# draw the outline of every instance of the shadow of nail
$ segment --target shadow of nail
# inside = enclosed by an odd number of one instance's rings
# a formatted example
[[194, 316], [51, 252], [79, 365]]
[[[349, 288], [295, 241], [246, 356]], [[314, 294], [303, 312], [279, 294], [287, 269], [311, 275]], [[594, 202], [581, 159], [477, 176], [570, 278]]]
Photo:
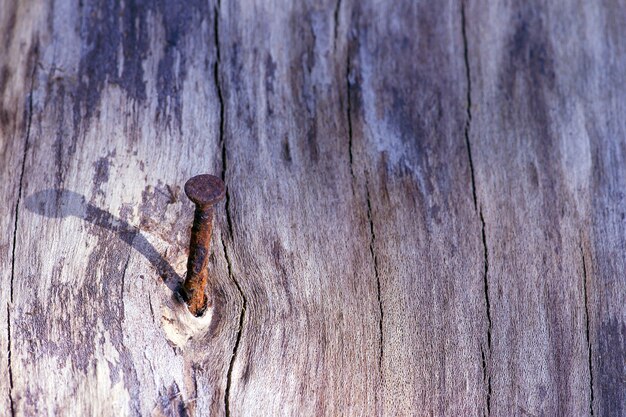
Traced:
[[49, 189], [32, 194], [25, 199], [25, 207], [32, 212], [50, 218], [62, 218], [72, 216], [80, 218], [99, 227], [112, 231], [124, 242], [142, 254], [153, 266], [166, 284], [173, 292], [177, 292], [182, 279], [171, 266], [142, 234], [138, 228], [131, 225], [125, 221], [87, 202], [84, 196], [71, 191], [60, 189]]

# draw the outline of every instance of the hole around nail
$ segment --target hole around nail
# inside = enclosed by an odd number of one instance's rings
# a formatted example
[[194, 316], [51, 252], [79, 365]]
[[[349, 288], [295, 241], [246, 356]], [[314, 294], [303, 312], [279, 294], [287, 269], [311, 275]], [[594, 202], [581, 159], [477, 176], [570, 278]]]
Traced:
[[204, 334], [209, 330], [213, 316], [213, 309], [209, 306], [201, 316], [197, 317], [192, 314], [184, 303], [178, 303], [170, 308], [164, 305], [161, 309], [161, 325], [165, 333], [165, 337], [172, 343], [181, 349], [192, 339], [197, 335]]
[[191, 313], [181, 295], [177, 292], [175, 296], [176, 300], [168, 306], [163, 306], [161, 310], [161, 323], [167, 339], [173, 344], [182, 349], [190, 340], [199, 335], [205, 334], [210, 328], [213, 317], [213, 309], [211, 305], [205, 308], [202, 315], [196, 316]]

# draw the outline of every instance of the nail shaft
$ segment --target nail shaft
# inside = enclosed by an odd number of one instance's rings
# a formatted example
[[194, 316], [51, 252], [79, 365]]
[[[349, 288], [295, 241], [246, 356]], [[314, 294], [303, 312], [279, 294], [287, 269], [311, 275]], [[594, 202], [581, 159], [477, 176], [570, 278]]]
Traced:
[[185, 185], [185, 191], [187, 195], [196, 205], [191, 233], [189, 256], [187, 266], [187, 275], [183, 285], [183, 295], [191, 313], [197, 316], [201, 316], [211, 303], [207, 296], [208, 278], [208, 261], [210, 249], [214, 211], [213, 207], [215, 203], [223, 199], [225, 192], [223, 182], [219, 178], [209, 175], [200, 175], [190, 179]]
[[184, 283], [184, 288], [188, 296], [188, 305], [191, 312], [196, 315], [201, 315], [207, 306], [207, 296], [205, 292], [208, 280], [208, 271], [207, 267], [209, 254], [212, 229], [213, 211], [213, 207], [205, 208], [197, 206], [195, 211], [190, 244], [190, 251], [187, 266], [187, 277]]

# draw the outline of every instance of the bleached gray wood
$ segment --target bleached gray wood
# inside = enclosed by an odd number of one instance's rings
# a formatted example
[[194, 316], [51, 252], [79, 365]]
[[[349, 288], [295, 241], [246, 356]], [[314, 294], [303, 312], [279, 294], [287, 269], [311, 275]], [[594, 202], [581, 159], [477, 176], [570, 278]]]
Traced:
[[232, 369], [229, 408], [231, 415], [365, 415], [382, 411], [379, 330], [380, 314], [374, 262], [370, 252], [370, 236], [366, 201], [352, 177], [346, 90], [346, 27], [338, 22], [348, 10], [337, 10], [332, 2], [311, 2], [307, 5], [289, 2], [271, 6], [263, 2], [223, 3], [220, 31], [220, 82], [223, 87], [229, 211], [232, 227], [232, 272], [246, 298], [246, 308], [241, 312], [243, 327]]
[[[211, 264], [218, 290], [208, 329], [197, 323], [198, 330], [185, 328], [182, 306], [173, 300], [174, 276], [165, 281], [159, 276], [171, 269], [183, 275], [193, 208], [180, 189], [187, 178], [202, 171], [221, 172], [220, 108], [213, 76], [216, 57], [213, 6], [201, 3], [182, 6], [171, 3], [132, 10], [115, 2], [89, 3], [80, 7], [70, 2], [19, 5], [30, 11], [26, 18], [40, 20], [23, 31], [35, 38], [37, 66], [33, 75], [22, 76], [26, 85], [32, 84], [32, 119], [23, 169], [25, 134], [2, 141], [18, 149], [5, 155], [18, 172], [24, 170], [17, 227], [10, 324], [11, 356], [12, 386], [9, 393], [12, 413], [20, 415], [169, 415], [200, 410], [222, 415], [227, 369], [235, 340], [240, 299], [228, 275], [219, 230], [215, 236]], [[21, 100], [29, 99], [29, 88], [23, 88]], [[186, 344], [180, 333], [194, 336]], [[225, 223], [222, 209], [216, 223]]]
[[484, 382], [482, 354], [487, 344], [487, 317], [483, 286], [483, 250], [478, 212], [474, 208], [470, 167], [464, 133], [467, 116], [466, 83], [460, 6], [455, 2], [423, 2], [356, 3], [351, 16], [348, 78], [355, 184], [369, 210], [371, 250], [375, 260], [380, 295], [381, 323], [381, 368], [383, 415], [481, 415], [485, 407], [487, 392]]
[[591, 3], [549, 2], [511, 3], [469, 2], [466, 18], [468, 53], [470, 66], [472, 118], [469, 134], [474, 164], [479, 209], [484, 219], [485, 240], [487, 247], [491, 347], [487, 355], [491, 413], [498, 415], [582, 415], [619, 416], [626, 412], [625, 380], [626, 370], [626, 276], [624, 266], [624, 145], [624, 70], [626, 62], [623, 32], [618, 16], [624, 17], [623, 7], [616, 2]]
[[[624, 98], [624, 13], [619, 2], [549, 4], [472, 1], [211, 1], [124, 3], [109, 0], [37, 2], [0, 0], [0, 216], [0, 415], [217, 415], [619, 415], [625, 411], [626, 311]], [[186, 179], [203, 171], [222, 176], [227, 184], [227, 202], [217, 209], [210, 266], [214, 302], [204, 318], [192, 318], [173, 293], [184, 272], [193, 208], [181, 189]]]
[[3, 40], [0, 45], [0, 111], [0, 194], [2, 201], [0, 205], [0, 280], [0, 364], [0, 415], [8, 415], [12, 412], [11, 397], [11, 385], [15, 376], [11, 371], [11, 365], [15, 360], [11, 351], [12, 340], [10, 336], [14, 329], [10, 327], [12, 307], [14, 296], [12, 288], [13, 275], [14, 234], [17, 205], [20, 193], [21, 183], [22, 165], [30, 123], [30, 100], [31, 82], [37, 55], [37, 40], [33, 33], [33, 28], [38, 26], [40, 16], [32, 12], [26, 4], [19, 4], [9, 1], [0, 1], [0, 30]]

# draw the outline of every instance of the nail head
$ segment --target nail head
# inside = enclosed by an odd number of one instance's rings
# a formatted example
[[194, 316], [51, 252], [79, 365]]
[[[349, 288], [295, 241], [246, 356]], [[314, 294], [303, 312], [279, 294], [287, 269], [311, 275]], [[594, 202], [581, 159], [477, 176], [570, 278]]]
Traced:
[[196, 204], [202, 206], [212, 205], [222, 200], [225, 196], [225, 187], [223, 181], [218, 177], [207, 174], [203, 174], [192, 177], [185, 183], [184, 190], [189, 199]]

